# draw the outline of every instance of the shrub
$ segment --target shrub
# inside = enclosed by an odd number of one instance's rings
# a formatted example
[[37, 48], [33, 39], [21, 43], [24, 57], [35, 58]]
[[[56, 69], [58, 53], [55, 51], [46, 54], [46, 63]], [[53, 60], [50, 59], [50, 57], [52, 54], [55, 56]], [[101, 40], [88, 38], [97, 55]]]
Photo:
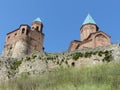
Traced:
[[26, 61], [30, 61], [31, 60], [30, 57], [26, 57]]
[[109, 53], [109, 51], [107, 50], [103, 53], [106, 55], [110, 54]]
[[112, 55], [112, 51], [107, 51], [107, 50], [104, 52], [105, 56], [103, 59], [103, 63], [105, 61], [109, 62], [113, 59]]
[[103, 60], [103, 63], [105, 61], [110, 62], [112, 59], [112, 55], [106, 55]]
[[48, 55], [47, 60], [53, 60], [54, 58], [50, 56], [49, 57]]
[[92, 53], [94, 54], [92, 55], [96, 55], [98, 52], [98, 51], [96, 51]]
[[37, 56], [38, 55], [32, 54], [32, 59], [35, 59]]
[[83, 57], [83, 54], [79, 52], [76, 53], [75, 52], [72, 56], [72, 59], [77, 60], [80, 58], [78, 57]]
[[105, 53], [101, 51], [99, 51], [98, 54], [98, 56], [102, 57], [100, 56], [103, 56], [101, 55]]
[[19, 67], [22, 62], [22, 60], [18, 61], [13, 62], [12, 66], [11, 64], [11, 69], [15, 70]]
[[68, 65], [68, 61], [66, 59], [65, 64]]
[[88, 52], [87, 52], [84, 54], [85, 58], [91, 57], [92, 53]]

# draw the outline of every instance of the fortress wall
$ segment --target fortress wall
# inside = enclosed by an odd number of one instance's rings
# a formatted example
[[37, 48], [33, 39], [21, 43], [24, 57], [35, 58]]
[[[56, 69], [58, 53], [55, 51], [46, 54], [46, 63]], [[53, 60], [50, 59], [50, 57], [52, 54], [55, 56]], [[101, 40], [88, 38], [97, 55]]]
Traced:
[[21, 39], [22, 40], [17, 41], [14, 48], [12, 55], [13, 58], [16, 58], [24, 56], [27, 54], [28, 54], [29, 47], [28, 42]]
[[[26, 73], [30, 75], [41, 74], [45, 72], [51, 71], [56, 69], [60, 67], [64, 67], [68, 68], [69, 67], [73, 67], [73, 66], [77, 68], [80, 67], [85, 66], [100, 65], [104, 63], [108, 63], [109, 64], [113, 62], [120, 62], [120, 46], [119, 44], [115, 45], [107, 46], [108, 47], [103, 47], [88, 49], [82, 49], [74, 51], [69, 51], [54, 53], [47, 53], [39, 52], [33, 53], [30, 55], [24, 56], [23, 53], [24, 55], [23, 51], [27, 50], [27, 48], [27, 44], [21, 41], [20, 40], [17, 44], [19, 47], [21, 44], [21, 43], [25, 45], [23, 46], [22, 46], [19, 48], [17, 48], [14, 54], [14, 57], [16, 57], [18, 53], [19, 54], [21, 55], [21, 57], [17, 59], [1, 57], [0, 59], [0, 63], [1, 67], [0, 74], [1, 72], [3, 76], [0, 77], [0, 81], [4, 80], [8, 80], [10, 78], [16, 77], [22, 74], [22, 73]], [[112, 54], [111, 52], [112, 58], [111, 56], [112, 61], [110, 62], [104, 62], [102, 61], [105, 56], [105, 55], [100, 56], [97, 54], [93, 54], [89, 57], [84, 57], [86, 56], [80, 57], [76, 60], [73, 59], [74, 54], [79, 53], [77, 52], [85, 53], [83, 54], [90, 52], [94, 52], [107, 51], [105, 50], [110, 51], [112, 50]], [[16, 69], [12, 69], [10, 68], [12, 64], [14, 67], [14, 63], [12, 62], [21, 62]], [[21, 53], [20, 53], [17, 52], [18, 49]], [[12, 73], [7, 73], [10, 72]]]
[[102, 51], [103, 52], [108, 51], [112, 51], [111, 56], [112, 54], [111, 61], [115, 62], [113, 61], [120, 61], [120, 45], [118, 44], [114, 45], [107, 46], [95, 48], [89, 48], [81, 49], [73, 51], [68, 52], [54, 53], [47, 53], [48, 57], [54, 57], [58, 56], [57, 57], [56, 59], [53, 59], [53, 62], [50, 60], [48, 60], [48, 64], [49, 68], [53, 68], [55, 66], [56, 68], [56, 64], [54, 63], [55, 61], [56, 63], [59, 62], [59, 66], [61, 62], [65, 62], [63, 63], [65, 64], [67, 60], [68, 65], [71, 66], [73, 62], [75, 63], [76, 67], [85, 66], [83, 65], [87, 66], [91, 65], [102, 64], [103, 62], [104, 57], [105, 59], [105, 54], [102, 54], [102, 56], [97, 55], [99, 54], [94, 55], [92, 54], [92, 56], [85, 58], [87, 57], [81, 57], [77, 60], [73, 60], [73, 56], [72, 55], [78, 52], [80, 52], [85, 54], [86, 53], [92, 52], [95, 53], [93, 52], [98, 52], [98, 53]]
[[[112, 62], [120, 61], [120, 46], [118, 45], [112, 45], [107, 47], [103, 47], [88, 49], [82, 49], [74, 51], [69, 52], [69, 51], [54, 53], [37, 52], [32, 54], [28, 56], [26, 56], [22, 59], [26, 61], [24, 62], [20, 65], [19, 70], [20, 71], [19, 74], [23, 72], [27, 72], [31, 74], [40, 74], [42, 72], [49, 71], [53, 70], [62, 66], [63, 67], [71, 67], [75, 66], [73, 67], [89, 66], [96, 65], [100, 65], [104, 63], [108, 63], [102, 61], [105, 56], [106, 55], [99, 56], [98, 54], [90, 56], [91, 57], [81, 57], [77, 59], [79, 60], [74, 60], [73, 58], [73, 54], [80, 52], [83, 53], [89, 52], [104, 51], [111, 51], [112, 49], [112, 58], [111, 56]], [[36, 66], [35, 64], [36, 62]], [[39, 65], [39, 69], [38, 67]], [[25, 71], [26, 70], [28, 71]]]

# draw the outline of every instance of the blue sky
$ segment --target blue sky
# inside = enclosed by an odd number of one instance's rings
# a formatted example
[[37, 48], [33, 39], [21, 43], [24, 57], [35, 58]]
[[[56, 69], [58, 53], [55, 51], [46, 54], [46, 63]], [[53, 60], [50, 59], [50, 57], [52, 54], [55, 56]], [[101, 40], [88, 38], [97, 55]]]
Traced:
[[44, 45], [46, 53], [47, 52], [56, 52], [65, 51], [68, 49], [69, 45], [72, 40], [80, 40], [80, 28], [82, 24], [88, 13], [90, 13], [99, 27], [99, 28], [111, 36], [111, 39], [112, 43], [116, 43], [120, 42], [120, 27], [119, 29], [120, 23], [120, 0], [1, 0], [0, 3], [0, 54], [2, 51], [2, 49], [5, 43], [5, 38], [7, 33], [14, 30], [19, 27], [20, 24], [26, 24], [31, 25], [33, 20], [37, 18], [38, 17], [40, 17], [44, 25], [43, 31], [45, 35]]

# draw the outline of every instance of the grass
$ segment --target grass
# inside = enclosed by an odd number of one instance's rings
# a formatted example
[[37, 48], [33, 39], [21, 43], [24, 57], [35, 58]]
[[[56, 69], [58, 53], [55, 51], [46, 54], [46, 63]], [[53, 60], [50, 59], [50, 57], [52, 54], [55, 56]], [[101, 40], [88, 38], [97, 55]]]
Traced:
[[105, 64], [97, 66], [86, 67], [78, 68], [60, 68], [53, 72], [45, 73], [41, 75], [37, 76], [29, 76], [25, 73], [21, 75], [21, 77], [14, 80], [12, 80], [6, 83], [2, 83], [0, 86], [0, 90], [120, 90], [120, 63], [114, 63], [110, 64]]

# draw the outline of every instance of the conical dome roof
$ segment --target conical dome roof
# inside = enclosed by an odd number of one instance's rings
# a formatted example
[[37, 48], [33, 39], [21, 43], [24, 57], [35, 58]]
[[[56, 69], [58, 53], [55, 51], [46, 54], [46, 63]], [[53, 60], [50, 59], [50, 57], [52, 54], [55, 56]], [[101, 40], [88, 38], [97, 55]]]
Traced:
[[38, 18], [40, 17], [36, 18], [33, 22], [42, 22], [40, 18]]
[[88, 14], [82, 25], [89, 24], [87, 23], [96, 24], [93, 18], [92, 18], [90, 14]]

